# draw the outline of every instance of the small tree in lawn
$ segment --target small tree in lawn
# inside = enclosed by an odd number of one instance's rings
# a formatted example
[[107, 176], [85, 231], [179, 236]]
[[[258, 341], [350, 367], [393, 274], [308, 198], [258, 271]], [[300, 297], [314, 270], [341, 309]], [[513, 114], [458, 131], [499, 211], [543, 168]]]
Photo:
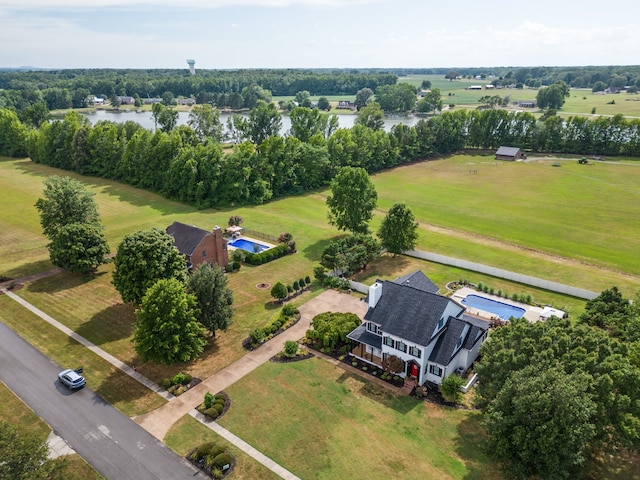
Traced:
[[202, 352], [206, 343], [201, 325], [197, 320], [197, 304], [195, 296], [186, 293], [183, 282], [172, 278], [159, 280], [149, 289], [143, 298], [140, 307], [136, 312], [135, 330], [133, 339], [136, 352], [143, 361], [151, 361], [167, 365], [189, 361], [198, 357]]
[[302, 291], [305, 288], [306, 284], [306, 283], [304, 278], [300, 278], [298, 281], [299, 286]]
[[310, 276], [307, 275], [305, 278], [305, 283], [306, 285], [310, 285], [311, 284], [311, 280]]
[[283, 351], [284, 356], [289, 357], [287, 358], [292, 358], [296, 356], [298, 349], [298, 343], [294, 341], [288, 340], [285, 343]]
[[288, 290], [286, 285], [279, 281], [278, 280], [273, 286], [271, 290], [271, 296], [275, 299], [280, 301], [281, 303], [288, 295]]
[[293, 285], [293, 289], [297, 292], [300, 290], [300, 286], [298, 281], [294, 281]]
[[289, 295], [293, 293], [294, 291], [294, 289], [292, 285], [287, 285], [287, 294]]
[[405, 203], [395, 203], [382, 221], [380, 228], [377, 235], [380, 239], [382, 246], [395, 255], [401, 254], [407, 250], [412, 250], [415, 246], [418, 236], [418, 223], [413, 214]]
[[465, 383], [464, 379], [457, 375], [454, 374], [444, 378], [440, 387], [440, 391], [443, 397], [446, 401], [451, 402], [457, 403], [461, 400], [462, 396], [460, 389]]

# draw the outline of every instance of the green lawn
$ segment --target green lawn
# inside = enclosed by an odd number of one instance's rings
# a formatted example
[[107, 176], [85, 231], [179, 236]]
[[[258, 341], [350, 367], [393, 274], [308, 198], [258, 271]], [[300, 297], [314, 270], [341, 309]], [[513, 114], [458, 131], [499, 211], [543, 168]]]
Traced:
[[236, 460], [236, 465], [230, 478], [234, 480], [275, 480], [281, 478], [280, 477], [231, 444], [195, 419], [187, 414], [174, 425], [164, 438], [164, 442], [177, 453], [182, 456], [185, 456], [198, 446], [207, 442], [214, 442], [219, 445], [226, 447], [234, 456]]
[[[42, 441], [45, 441], [52, 429], [41, 419], [8, 388], [4, 383], [0, 382], [0, 419], [16, 426], [18, 430]], [[76, 480], [103, 479], [98, 473], [77, 454], [73, 454], [61, 458], [55, 461], [66, 461], [68, 464], [66, 480]]]
[[481, 449], [483, 433], [479, 413], [445, 408], [396, 395], [359, 377], [348, 373], [323, 360], [314, 359], [290, 364], [266, 363], [226, 391], [232, 399], [232, 407], [219, 423], [300, 477], [321, 479], [352, 478], [386, 479], [393, 478], [418, 479], [483, 479], [502, 478], [497, 467], [489, 461]]

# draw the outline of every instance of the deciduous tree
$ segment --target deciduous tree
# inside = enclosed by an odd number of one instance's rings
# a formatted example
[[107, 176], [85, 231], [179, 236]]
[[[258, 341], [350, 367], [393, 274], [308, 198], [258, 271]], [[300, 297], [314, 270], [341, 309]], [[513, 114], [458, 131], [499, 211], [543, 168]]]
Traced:
[[383, 248], [395, 255], [400, 254], [407, 250], [412, 250], [415, 246], [418, 236], [418, 223], [409, 207], [404, 203], [395, 203], [382, 221], [378, 234]]
[[373, 215], [373, 211], [377, 203], [377, 194], [374, 186], [364, 168], [343, 167], [334, 178], [331, 183], [331, 195], [328, 195], [326, 202], [329, 208], [329, 222], [340, 230], [349, 231], [353, 233], [368, 233], [368, 224]]
[[96, 223], [76, 224], [63, 225], [48, 246], [52, 263], [57, 266], [75, 273], [90, 273], [95, 271], [101, 264], [106, 263], [106, 257], [110, 251], [102, 226]]
[[195, 296], [185, 292], [184, 284], [173, 278], [159, 280], [149, 288], [142, 300], [140, 307], [136, 312], [135, 330], [133, 339], [136, 352], [143, 361], [150, 361], [167, 365], [189, 361], [198, 357], [202, 352], [206, 343], [202, 327], [196, 318], [197, 312], [197, 302]]
[[225, 331], [231, 323], [233, 312], [233, 293], [228, 286], [228, 280], [222, 268], [207, 263], [203, 263], [196, 268], [188, 279], [187, 286], [187, 291], [195, 296], [199, 312], [198, 319], [202, 325], [210, 331], [215, 338], [215, 330], [221, 330]]
[[382, 130], [384, 126], [384, 113], [380, 106], [380, 104], [376, 102], [372, 102], [359, 109], [355, 123], [357, 125], [362, 125], [373, 130]]
[[284, 300], [288, 295], [288, 290], [286, 285], [279, 281], [277, 281], [273, 286], [270, 293], [273, 298], [280, 301]]
[[161, 279], [176, 279], [183, 283], [187, 272], [186, 262], [184, 258], [175, 247], [173, 238], [165, 232], [155, 229], [150, 230], [141, 230], [125, 236], [119, 246], [114, 260], [115, 268], [113, 275], [113, 284], [120, 294], [124, 302], [133, 302], [139, 304], [149, 288]]
[[213, 108], [210, 104], [194, 105], [189, 115], [188, 125], [192, 127], [200, 139], [201, 141], [210, 140], [217, 142], [223, 141], [224, 137], [224, 131], [222, 123], [220, 121], [220, 110]]

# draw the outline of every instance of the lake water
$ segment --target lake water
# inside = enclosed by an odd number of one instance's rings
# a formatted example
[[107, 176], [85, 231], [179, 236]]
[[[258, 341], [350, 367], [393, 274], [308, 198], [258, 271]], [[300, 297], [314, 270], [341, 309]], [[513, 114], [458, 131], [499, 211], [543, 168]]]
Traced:
[[[103, 120], [107, 120], [119, 123], [123, 123], [130, 120], [138, 123], [143, 127], [149, 130], [153, 131], [155, 127], [152, 115], [150, 111], [143, 111], [139, 112], [132, 110], [96, 110], [95, 112], [82, 114], [94, 125], [98, 122]], [[409, 126], [414, 126], [420, 119], [420, 117], [410, 116], [390, 116], [384, 118], [384, 127], [386, 131], [390, 131], [393, 125], [400, 124], [405, 124]], [[354, 126], [356, 115], [338, 115], [339, 123], [339, 128], [350, 128]], [[283, 114], [282, 119], [282, 127], [281, 134], [285, 134], [290, 130], [291, 124], [289, 116]], [[189, 112], [179, 112], [178, 117], [177, 125], [186, 125], [189, 119]], [[226, 131], [227, 120], [234, 115], [226, 113], [221, 113], [220, 119]]]

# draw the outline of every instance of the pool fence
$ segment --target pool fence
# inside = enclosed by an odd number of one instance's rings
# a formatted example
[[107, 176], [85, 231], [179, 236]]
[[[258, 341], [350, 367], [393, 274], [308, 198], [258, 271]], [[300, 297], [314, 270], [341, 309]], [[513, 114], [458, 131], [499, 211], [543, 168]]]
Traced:
[[277, 243], [277, 237], [274, 236], [269, 234], [246, 228], [244, 228], [243, 233], [247, 235], [248, 236], [253, 237], [267, 241], [269, 241], [275, 244]]

